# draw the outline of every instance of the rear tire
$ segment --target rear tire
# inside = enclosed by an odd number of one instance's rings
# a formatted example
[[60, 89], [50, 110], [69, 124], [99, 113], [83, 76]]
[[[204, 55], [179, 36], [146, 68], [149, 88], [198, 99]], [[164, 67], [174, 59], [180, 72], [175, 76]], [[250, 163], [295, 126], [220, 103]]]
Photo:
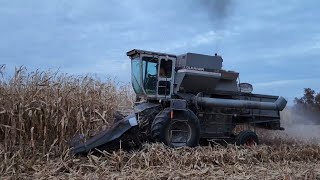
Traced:
[[[200, 135], [200, 125], [198, 120], [196, 116], [190, 111], [175, 111], [174, 114], [175, 118], [173, 119], [170, 118], [170, 109], [165, 109], [158, 114], [152, 124], [151, 129], [151, 134], [154, 141], [158, 142], [162, 142], [168, 146], [173, 147], [179, 147], [186, 146], [193, 147], [199, 145]], [[174, 119], [178, 117], [178, 120]], [[183, 121], [179, 120], [181, 119], [185, 120]], [[176, 135], [172, 134], [176, 133]], [[172, 140], [175, 139], [175, 141]], [[179, 140], [176, 139], [181, 139]]]
[[243, 145], [252, 146], [257, 145], [259, 144], [259, 140], [257, 134], [254, 132], [250, 130], [245, 130], [247, 131], [243, 131], [239, 133], [236, 139], [236, 145], [241, 146], [239, 145]]

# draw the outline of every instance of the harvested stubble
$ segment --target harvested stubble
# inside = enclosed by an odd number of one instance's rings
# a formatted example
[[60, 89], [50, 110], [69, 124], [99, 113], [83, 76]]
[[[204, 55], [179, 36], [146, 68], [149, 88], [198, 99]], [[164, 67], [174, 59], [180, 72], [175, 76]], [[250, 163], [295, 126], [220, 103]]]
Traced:
[[302, 143], [292, 140], [282, 139], [274, 143], [269, 133], [264, 133], [265, 140], [269, 144], [250, 148], [230, 146], [226, 147], [221, 146], [173, 149], [166, 147], [161, 144], [145, 144], [143, 148], [136, 151], [128, 152], [121, 150], [111, 153], [103, 152], [101, 156], [75, 157], [70, 156], [68, 152], [68, 141], [74, 134], [81, 133], [88, 135], [101, 129], [106, 128], [112, 123], [112, 115], [114, 110], [126, 110], [132, 106], [133, 95], [129, 86], [120, 86], [110, 79], [106, 83], [91, 77], [76, 77], [55, 73], [38, 71], [27, 74], [24, 68], [19, 68], [11, 79], [6, 79], [1, 67], [2, 76], [0, 90], [0, 179], [97, 179], [101, 178], [110, 179], [320, 179], [320, 173], [320, 145]]
[[277, 146], [261, 146], [250, 148], [230, 146], [226, 147], [217, 146], [213, 147], [184, 148], [176, 149], [168, 148], [161, 144], [146, 145], [142, 150], [131, 152], [119, 151], [112, 153], [103, 152], [102, 156], [89, 155], [88, 157], [70, 157], [67, 152], [59, 158], [46, 159], [41, 157], [34, 159], [27, 160], [19, 157], [19, 153], [14, 157], [3, 159], [4, 163], [0, 169], [5, 177], [15, 178], [38, 179], [46, 179], [56, 177], [66, 179], [72, 178], [79, 179], [187, 179], [223, 179], [227, 178], [238, 179], [311, 179], [315, 179], [320, 178], [320, 165], [318, 162], [320, 159], [320, 146], [315, 145], [293, 146], [289, 146], [284, 144]]

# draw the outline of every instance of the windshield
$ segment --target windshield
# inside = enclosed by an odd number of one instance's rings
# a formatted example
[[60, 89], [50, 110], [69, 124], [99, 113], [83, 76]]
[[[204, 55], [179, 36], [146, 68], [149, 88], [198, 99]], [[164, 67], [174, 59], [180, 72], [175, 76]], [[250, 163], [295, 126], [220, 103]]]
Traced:
[[133, 88], [136, 94], [143, 94], [143, 92], [141, 84], [141, 60], [140, 58], [136, 58], [132, 60], [131, 65], [131, 80]]
[[151, 57], [143, 56], [142, 59], [138, 57], [133, 59], [132, 58], [131, 67], [131, 80], [133, 88], [136, 94], [140, 95], [145, 93], [148, 95], [155, 95], [156, 93], [157, 82], [158, 66], [158, 59], [153, 57]]

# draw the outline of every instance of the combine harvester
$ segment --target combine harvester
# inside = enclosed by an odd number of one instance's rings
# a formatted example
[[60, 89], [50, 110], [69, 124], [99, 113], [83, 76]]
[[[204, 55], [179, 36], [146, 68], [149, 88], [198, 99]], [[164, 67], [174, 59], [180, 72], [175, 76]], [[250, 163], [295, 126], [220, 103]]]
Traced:
[[285, 108], [287, 101], [282, 97], [257, 94], [252, 93], [252, 85], [247, 83], [238, 83], [239, 72], [222, 70], [222, 57], [216, 54], [214, 56], [190, 53], [177, 56], [175, 55], [134, 49], [126, 53], [131, 58], [131, 79], [133, 88], [136, 94], [137, 98], [133, 113], [124, 118], [120, 115], [116, 116], [115, 122], [110, 129], [104, 131], [83, 143], [73, 143], [72, 148], [72, 154], [78, 154], [87, 153], [92, 150], [96, 149], [103, 150], [114, 150], [120, 147], [125, 148], [135, 147], [140, 145], [144, 142], [161, 142], [171, 147], [175, 147], [188, 146], [193, 147], [199, 145], [200, 142], [204, 142], [210, 140], [221, 140], [239, 145], [250, 145], [259, 143], [258, 137], [254, 131], [248, 130], [243, 131], [238, 134], [234, 134], [235, 126], [241, 124], [247, 124], [247, 127], [256, 127], [273, 130], [284, 130], [280, 125], [280, 112]]

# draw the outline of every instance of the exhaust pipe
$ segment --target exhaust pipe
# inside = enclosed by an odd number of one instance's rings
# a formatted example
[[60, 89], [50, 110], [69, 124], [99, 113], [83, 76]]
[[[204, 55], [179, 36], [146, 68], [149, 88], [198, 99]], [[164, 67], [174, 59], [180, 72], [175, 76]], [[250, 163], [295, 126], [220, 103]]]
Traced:
[[263, 110], [275, 110], [282, 111], [285, 107], [287, 103], [287, 102], [284, 98], [280, 96], [275, 102], [265, 102], [253, 101], [243, 100], [225, 99], [211, 98], [205, 97], [201, 97], [199, 94], [193, 98], [193, 102], [194, 102], [196, 106], [201, 105], [205, 106], [218, 107], [238, 108], [258, 109]]

